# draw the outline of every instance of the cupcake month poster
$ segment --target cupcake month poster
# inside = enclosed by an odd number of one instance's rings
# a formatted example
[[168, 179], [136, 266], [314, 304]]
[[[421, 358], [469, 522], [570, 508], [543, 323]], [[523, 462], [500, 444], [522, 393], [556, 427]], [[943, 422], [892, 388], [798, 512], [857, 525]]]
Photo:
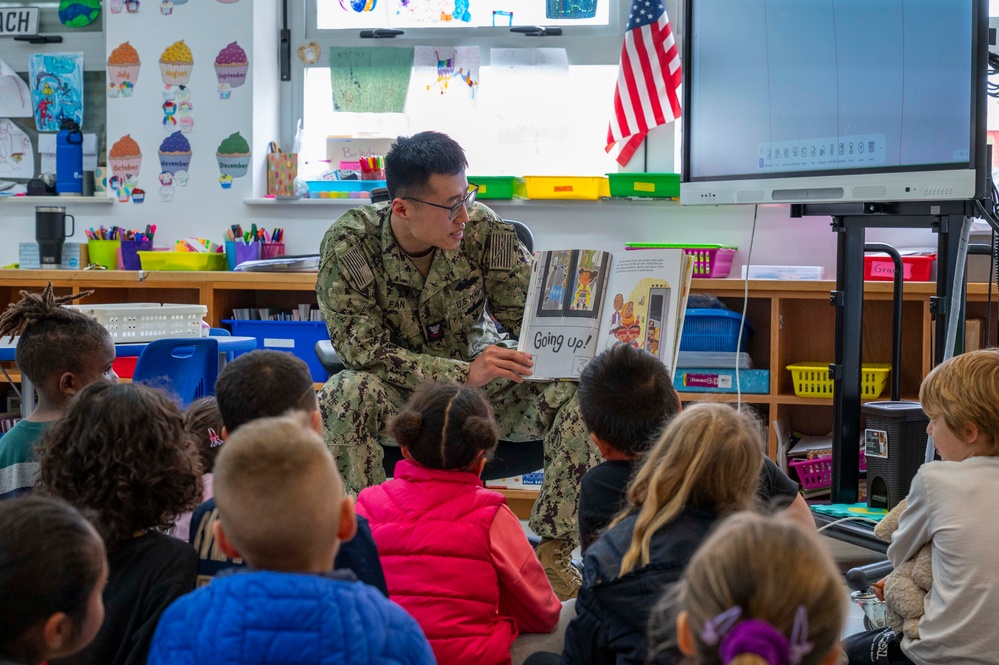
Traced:
[[106, 9], [106, 93], [107, 97], [106, 174], [108, 188], [122, 206], [162, 207], [163, 222], [174, 216], [179, 220], [209, 216], [252, 196], [252, 58], [253, 0], [111, 0]]

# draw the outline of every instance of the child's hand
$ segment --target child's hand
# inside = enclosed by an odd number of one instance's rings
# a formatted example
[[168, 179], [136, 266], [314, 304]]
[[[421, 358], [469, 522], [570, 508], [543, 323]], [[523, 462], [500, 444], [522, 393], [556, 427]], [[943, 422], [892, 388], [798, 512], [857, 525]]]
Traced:
[[872, 590], [875, 595], [879, 601], [884, 601], [884, 586], [887, 579], [887, 576], [871, 585]]

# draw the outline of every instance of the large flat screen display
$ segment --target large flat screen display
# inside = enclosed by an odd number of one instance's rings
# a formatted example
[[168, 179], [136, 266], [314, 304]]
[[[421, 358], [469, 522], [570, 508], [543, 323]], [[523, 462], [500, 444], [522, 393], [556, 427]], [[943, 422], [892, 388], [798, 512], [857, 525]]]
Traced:
[[681, 202], [685, 204], [847, 202], [972, 199], [984, 193], [988, 14], [985, 0], [686, 0], [684, 26], [683, 152]]

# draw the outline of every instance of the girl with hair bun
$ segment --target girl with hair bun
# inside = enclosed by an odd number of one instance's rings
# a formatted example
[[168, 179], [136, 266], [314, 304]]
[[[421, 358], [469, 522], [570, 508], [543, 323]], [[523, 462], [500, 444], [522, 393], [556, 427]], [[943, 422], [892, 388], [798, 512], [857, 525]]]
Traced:
[[[385, 574], [390, 597], [418, 620], [441, 665], [474, 663], [486, 665], [511, 663], [511, 650], [519, 633], [553, 633], [563, 609], [519, 522], [499, 493], [485, 489], [479, 475], [497, 446], [497, 429], [487, 402], [477, 389], [447, 383], [422, 385], [390, 425], [390, 432], [405, 456], [396, 466], [393, 479], [360, 492], [356, 511], [369, 520]], [[534, 650], [522, 639], [515, 652]], [[560, 632], [550, 638], [560, 646]]]

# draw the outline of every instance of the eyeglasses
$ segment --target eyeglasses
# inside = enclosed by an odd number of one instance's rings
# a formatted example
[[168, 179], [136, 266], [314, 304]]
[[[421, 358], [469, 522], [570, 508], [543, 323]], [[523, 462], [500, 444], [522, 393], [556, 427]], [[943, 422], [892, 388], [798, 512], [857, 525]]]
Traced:
[[402, 197], [402, 198], [422, 203], [434, 207], [444, 209], [449, 211], [448, 217], [449, 221], [453, 221], [458, 215], [460, 210], [463, 208], [467, 209], [473, 204], [476, 199], [477, 193], [479, 189], [479, 185], [472, 185], [472, 187], [462, 200], [452, 206], [448, 206], [434, 203], [411, 197]]

